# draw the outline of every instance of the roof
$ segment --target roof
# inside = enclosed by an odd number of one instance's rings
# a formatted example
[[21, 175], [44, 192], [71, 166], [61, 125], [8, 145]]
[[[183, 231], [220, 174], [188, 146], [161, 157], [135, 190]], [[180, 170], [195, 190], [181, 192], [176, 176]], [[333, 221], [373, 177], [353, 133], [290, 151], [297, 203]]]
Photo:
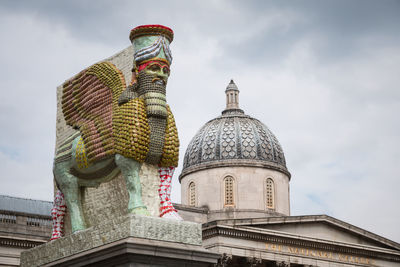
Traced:
[[0, 210], [5, 211], [17, 212], [24, 213], [33, 214], [37, 215], [50, 216], [53, 203], [49, 201], [37, 200], [28, 199], [8, 196], [0, 195]]

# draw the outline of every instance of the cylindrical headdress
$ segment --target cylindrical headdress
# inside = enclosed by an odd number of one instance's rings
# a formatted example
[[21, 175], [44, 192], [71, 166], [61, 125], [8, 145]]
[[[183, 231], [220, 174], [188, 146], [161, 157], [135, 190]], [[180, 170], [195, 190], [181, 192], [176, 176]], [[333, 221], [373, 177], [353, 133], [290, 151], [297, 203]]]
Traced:
[[169, 66], [172, 62], [172, 56], [169, 47], [170, 43], [172, 42], [174, 33], [171, 29], [165, 26], [159, 25], [143, 25], [135, 28], [131, 30], [130, 35], [130, 39], [132, 43], [134, 50], [134, 60], [137, 67], [140, 65], [149, 61], [156, 60], [165, 61]]

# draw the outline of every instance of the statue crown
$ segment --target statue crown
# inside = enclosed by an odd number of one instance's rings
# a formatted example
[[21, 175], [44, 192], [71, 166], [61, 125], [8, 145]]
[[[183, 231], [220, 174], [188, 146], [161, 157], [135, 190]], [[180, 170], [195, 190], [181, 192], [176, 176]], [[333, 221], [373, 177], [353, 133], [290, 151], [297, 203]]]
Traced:
[[152, 24], [150, 25], [144, 25], [138, 26], [132, 29], [130, 33], [130, 39], [132, 43], [134, 39], [135, 39], [142, 36], [151, 35], [162, 35], [166, 37], [170, 43], [173, 41], [174, 33], [172, 29], [168, 27], [161, 25], [156, 24]]
[[166, 26], [153, 24], [155, 25], [144, 25], [136, 27], [132, 29], [130, 35], [130, 39], [134, 48], [134, 60], [136, 66], [154, 60], [165, 61], [169, 66], [172, 62], [172, 55], [169, 46], [173, 39], [174, 34], [172, 30]]

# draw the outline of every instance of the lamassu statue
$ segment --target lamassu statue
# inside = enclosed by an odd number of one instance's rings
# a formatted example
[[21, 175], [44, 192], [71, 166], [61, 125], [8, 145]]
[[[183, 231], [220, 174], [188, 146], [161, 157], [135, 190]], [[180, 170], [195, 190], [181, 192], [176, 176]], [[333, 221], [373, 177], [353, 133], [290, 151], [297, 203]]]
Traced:
[[59, 190], [53, 211], [55, 223], [52, 240], [61, 236], [57, 212], [63, 210], [64, 201], [70, 214], [72, 233], [86, 228], [82, 208], [81, 195], [81, 187], [93, 187], [111, 180], [120, 172], [124, 177], [129, 195], [128, 212], [137, 214], [148, 215], [148, 211], [143, 203], [139, 173], [143, 162], [159, 167], [160, 181], [159, 191], [160, 201], [160, 217], [182, 220], [170, 201], [170, 186], [173, 172], [178, 163], [179, 141], [174, 118], [169, 107], [166, 103], [166, 89], [172, 58], [169, 46], [173, 39], [173, 32], [170, 28], [159, 25], [145, 25], [134, 28], [129, 35], [134, 48], [134, 59], [132, 72], [133, 78], [131, 84], [127, 87], [123, 75], [117, 67], [109, 62], [98, 63], [84, 70], [63, 84], [62, 103], [62, 110], [66, 123], [78, 130], [64, 141], [57, 149], [53, 169], [56, 183]]

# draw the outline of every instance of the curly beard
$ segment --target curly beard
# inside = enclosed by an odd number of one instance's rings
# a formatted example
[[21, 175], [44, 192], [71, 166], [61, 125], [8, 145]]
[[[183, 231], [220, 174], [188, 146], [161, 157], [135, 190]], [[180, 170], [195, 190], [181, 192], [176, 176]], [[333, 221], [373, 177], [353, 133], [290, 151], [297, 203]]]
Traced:
[[138, 92], [139, 97], [143, 97], [145, 101], [147, 113], [148, 116], [151, 116], [165, 118], [167, 117], [166, 100], [166, 82], [159, 78], [149, 74], [144, 71], [139, 72], [137, 81], [138, 83], [137, 94]]

